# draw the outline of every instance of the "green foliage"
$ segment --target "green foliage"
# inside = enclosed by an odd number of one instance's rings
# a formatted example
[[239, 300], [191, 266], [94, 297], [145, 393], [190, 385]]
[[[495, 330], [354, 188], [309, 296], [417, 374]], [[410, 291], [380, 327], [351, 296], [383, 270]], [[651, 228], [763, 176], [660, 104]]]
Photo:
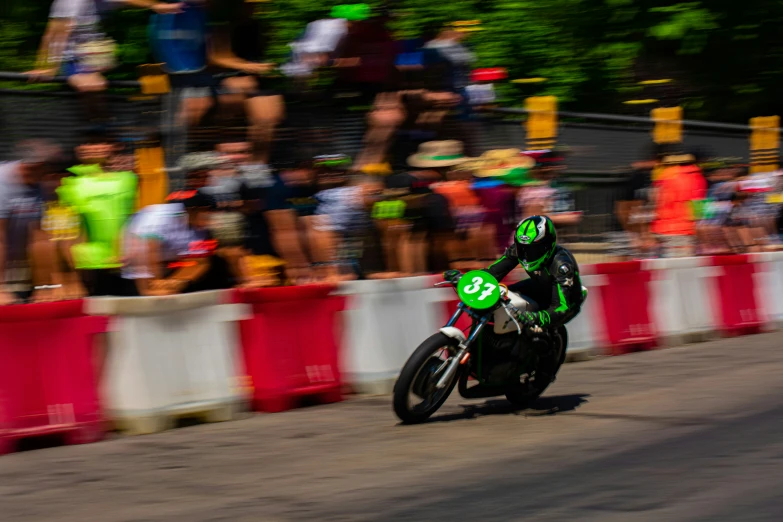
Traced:
[[123, 65], [117, 70], [112, 72], [111, 77], [117, 79], [128, 79], [136, 77], [136, 66], [151, 62], [152, 59], [147, 41], [148, 35], [149, 11], [138, 9], [129, 9], [127, 10], [116, 10], [109, 13], [104, 19], [102, 24], [103, 30], [117, 42], [118, 48], [118, 61]]
[[19, 50], [32, 33], [27, 23], [10, 21], [0, 25], [0, 70], [10, 71], [23, 70], [32, 67], [34, 62], [34, 53], [19, 53]]
[[648, 12], [669, 15], [667, 19], [649, 29], [651, 35], [662, 40], [675, 40], [681, 42], [680, 52], [684, 54], [697, 54], [704, 50], [710, 31], [720, 27], [716, 22], [716, 16], [698, 2], [691, 2], [662, 7], [651, 8]]
[[[741, 2], [734, 0], [687, 1], [653, 0], [452, 0], [446, 3], [429, 0], [396, 0], [391, 26], [398, 38], [415, 38], [455, 20], [481, 20], [481, 31], [471, 33], [466, 43], [477, 53], [479, 67], [506, 67], [511, 78], [546, 77], [543, 83], [516, 85], [509, 83], [499, 86], [500, 94], [508, 103], [519, 105], [523, 96], [549, 94], [560, 97], [561, 107], [596, 111], [618, 111], [621, 101], [637, 96], [662, 99], [667, 104], [683, 103], [691, 117], [745, 121], [749, 116], [783, 113], [783, 101], [777, 91], [783, 77], [783, 42], [778, 35], [783, 24], [783, 2], [772, 0]], [[31, 68], [52, 0], [3, 0], [0, 4], [0, 70], [22, 71]], [[299, 35], [308, 22], [325, 16], [335, 4], [335, 0], [275, 0], [258, 4], [271, 42], [267, 58], [280, 64], [289, 56], [289, 43]], [[133, 77], [136, 65], [150, 61], [147, 39], [148, 12], [143, 10], [117, 10], [107, 17], [104, 28], [117, 40], [123, 67], [112, 74], [117, 77]], [[671, 78], [675, 81], [664, 91], [639, 86], [640, 80]], [[377, 8], [381, 0], [367, 2]]]

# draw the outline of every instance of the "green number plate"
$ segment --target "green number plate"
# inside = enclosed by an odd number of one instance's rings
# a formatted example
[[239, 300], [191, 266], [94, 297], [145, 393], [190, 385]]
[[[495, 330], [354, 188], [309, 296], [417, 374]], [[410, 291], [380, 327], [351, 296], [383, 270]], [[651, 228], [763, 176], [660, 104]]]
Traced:
[[457, 287], [457, 291], [460, 298], [465, 304], [472, 308], [480, 310], [491, 308], [497, 303], [500, 298], [499, 282], [490, 274], [483, 271], [472, 271], [465, 274], [460, 280]]

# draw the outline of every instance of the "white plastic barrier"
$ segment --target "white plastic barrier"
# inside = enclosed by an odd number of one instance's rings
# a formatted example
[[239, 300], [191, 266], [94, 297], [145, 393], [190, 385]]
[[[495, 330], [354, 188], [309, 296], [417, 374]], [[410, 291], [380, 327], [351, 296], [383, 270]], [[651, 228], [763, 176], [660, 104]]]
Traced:
[[240, 304], [221, 304], [228, 301], [229, 293], [220, 291], [161, 297], [113, 298], [88, 299], [87, 310], [92, 315], [111, 315], [108, 352], [102, 383], [103, 398], [107, 414], [122, 429], [134, 434], [151, 433], [168, 429], [178, 417], [198, 415], [208, 422], [231, 420], [245, 397], [245, 393], [238, 385], [237, 377], [245, 375], [239, 354], [238, 335], [236, 322], [250, 316], [249, 306]]
[[568, 333], [567, 361], [581, 360], [594, 355], [601, 355], [605, 346], [606, 346], [601, 317], [602, 304], [599, 288], [605, 281], [605, 276], [592, 274], [592, 265], [582, 265], [580, 269], [580, 278], [583, 284], [588, 290], [588, 295], [579, 315], [566, 325]]
[[434, 288], [433, 284], [439, 279], [429, 276], [383, 280], [353, 281], [341, 284], [339, 293], [348, 296], [345, 314], [345, 327], [343, 338], [342, 368], [344, 380], [360, 393], [376, 394], [389, 393], [404, 363], [421, 342], [437, 332], [444, 325], [445, 309], [443, 302], [455, 296], [453, 290], [446, 288]]
[[711, 279], [720, 274], [720, 267], [709, 266], [709, 257], [693, 257], [689, 258], [655, 259], [645, 260], [642, 265], [643, 270], [649, 270], [653, 273], [650, 290], [655, 324], [661, 338], [670, 344], [693, 340], [702, 340], [716, 332], [717, 326], [715, 311], [716, 300], [714, 288], [715, 283]]
[[779, 328], [783, 327], [783, 252], [769, 252], [755, 255], [761, 264], [761, 271], [754, 274], [755, 283], [757, 290], [757, 295], [761, 302], [762, 309], [769, 326], [775, 328]]

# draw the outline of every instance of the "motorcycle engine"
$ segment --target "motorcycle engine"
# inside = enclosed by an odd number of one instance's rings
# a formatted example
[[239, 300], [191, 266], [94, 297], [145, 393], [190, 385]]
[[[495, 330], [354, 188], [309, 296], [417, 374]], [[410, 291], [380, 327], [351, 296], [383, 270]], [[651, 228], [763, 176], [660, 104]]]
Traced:
[[480, 360], [473, 361], [475, 372], [480, 379], [488, 384], [502, 384], [513, 378], [520, 364], [519, 355], [520, 346], [518, 346], [519, 337], [516, 333], [498, 334], [488, 328], [482, 332], [480, 340], [480, 350], [479, 354]]
[[485, 329], [481, 334], [479, 357], [472, 361], [474, 373], [486, 384], [495, 385], [502, 385], [510, 380], [514, 380], [521, 374], [538, 369], [547, 370], [538, 366], [552, 357], [552, 343], [548, 332], [520, 339], [516, 333], [497, 334], [490, 329]]

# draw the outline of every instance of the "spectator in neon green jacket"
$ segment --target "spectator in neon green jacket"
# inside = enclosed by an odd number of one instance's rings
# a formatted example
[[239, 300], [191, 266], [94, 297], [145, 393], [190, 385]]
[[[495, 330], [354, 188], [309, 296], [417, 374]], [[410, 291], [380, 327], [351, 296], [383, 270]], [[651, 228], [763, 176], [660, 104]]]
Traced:
[[117, 149], [110, 138], [95, 130], [91, 135], [87, 143], [76, 148], [77, 155], [83, 163], [67, 170], [75, 175], [64, 179], [57, 191], [60, 201], [75, 210], [81, 218], [83, 226], [82, 235], [70, 248], [70, 265], [82, 273], [85, 285], [90, 295], [123, 295], [123, 281], [119, 273], [122, 262], [120, 255], [120, 243], [122, 230], [134, 210], [138, 180], [133, 172], [108, 172], [103, 168]]

